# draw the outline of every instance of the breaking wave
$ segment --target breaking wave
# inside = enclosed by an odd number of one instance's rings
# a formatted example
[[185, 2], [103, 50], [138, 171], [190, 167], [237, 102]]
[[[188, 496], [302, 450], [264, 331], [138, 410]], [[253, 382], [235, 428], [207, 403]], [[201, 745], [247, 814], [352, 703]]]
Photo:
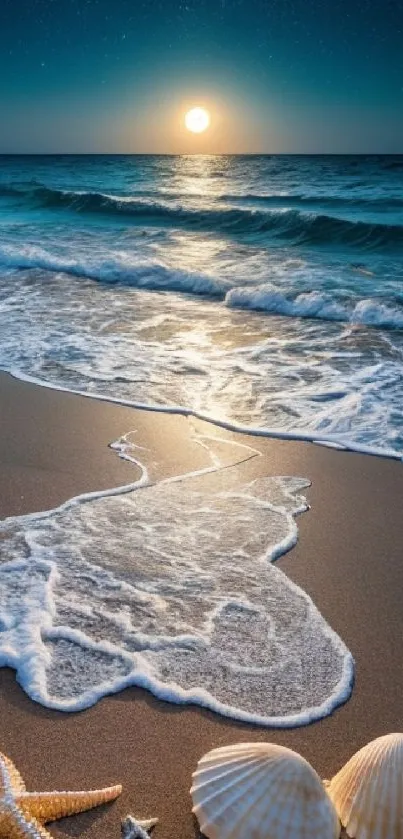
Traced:
[[20, 249], [9, 246], [0, 247], [0, 266], [16, 269], [38, 269], [53, 272], [60, 272], [77, 277], [81, 277], [111, 285], [118, 284], [129, 287], [153, 291], [176, 292], [219, 299], [229, 308], [238, 308], [294, 318], [308, 318], [359, 324], [388, 330], [403, 329], [403, 307], [399, 299], [385, 299], [374, 297], [359, 298], [351, 296], [342, 298], [327, 292], [309, 291], [299, 293], [294, 289], [285, 294], [283, 290], [270, 283], [255, 285], [240, 285], [231, 287], [229, 280], [220, 280], [207, 274], [189, 272], [155, 263], [137, 261], [133, 255], [121, 253], [112, 254], [106, 259], [84, 256], [80, 259], [60, 257], [40, 247], [26, 245]]
[[219, 282], [213, 278], [206, 275], [177, 270], [172, 270], [160, 264], [137, 262], [133, 259], [111, 255], [108, 259], [92, 261], [88, 258], [77, 260], [60, 257], [36, 246], [27, 246], [20, 250], [8, 247], [0, 248], [0, 265], [10, 268], [25, 269], [39, 269], [52, 272], [62, 272], [77, 277], [81, 277], [105, 283], [110, 285], [119, 284], [135, 288], [159, 291], [172, 291], [223, 298], [229, 284]]
[[256, 287], [240, 287], [231, 289], [226, 296], [226, 304], [230, 307], [248, 309], [291, 317], [311, 318], [360, 324], [387, 329], [403, 329], [403, 307], [394, 307], [379, 300], [369, 298], [343, 303], [323, 292], [312, 291], [298, 294], [294, 296], [286, 295], [270, 284], [266, 284]]

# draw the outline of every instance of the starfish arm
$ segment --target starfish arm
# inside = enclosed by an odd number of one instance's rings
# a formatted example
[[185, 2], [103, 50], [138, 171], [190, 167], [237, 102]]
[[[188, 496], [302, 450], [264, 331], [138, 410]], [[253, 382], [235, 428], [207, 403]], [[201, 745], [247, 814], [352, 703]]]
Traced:
[[2, 753], [0, 753], [0, 796], [2, 796], [11, 790], [14, 794], [24, 792], [26, 788], [22, 778], [12, 761]]
[[5, 813], [0, 814], [0, 835], [9, 839], [52, 839], [51, 834], [35, 819], [26, 818], [17, 808], [14, 807]]
[[42, 824], [91, 809], [99, 805], [115, 800], [122, 792], [122, 785], [118, 785], [98, 790], [70, 792], [24, 793], [16, 797], [16, 804], [28, 818], [35, 818]]

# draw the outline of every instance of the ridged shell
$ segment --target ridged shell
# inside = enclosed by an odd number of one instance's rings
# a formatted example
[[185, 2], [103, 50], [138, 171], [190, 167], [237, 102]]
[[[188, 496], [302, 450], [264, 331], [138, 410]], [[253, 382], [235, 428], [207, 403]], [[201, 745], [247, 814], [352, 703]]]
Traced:
[[349, 836], [358, 839], [403, 839], [403, 734], [389, 734], [372, 741], [355, 754], [331, 781], [327, 787], [328, 793], [335, 806], [341, 821]]
[[244, 743], [213, 750], [202, 757], [193, 776], [193, 785], [190, 792], [193, 800], [193, 810], [199, 822], [201, 831], [210, 839], [313, 839], [337, 839], [340, 833], [340, 824], [335, 810], [317, 774], [307, 761], [290, 749], [267, 743]]

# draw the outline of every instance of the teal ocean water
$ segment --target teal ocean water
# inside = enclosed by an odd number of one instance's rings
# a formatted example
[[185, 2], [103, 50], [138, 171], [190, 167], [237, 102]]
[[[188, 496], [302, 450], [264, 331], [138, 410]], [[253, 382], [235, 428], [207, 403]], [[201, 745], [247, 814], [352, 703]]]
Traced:
[[0, 366], [13, 372], [69, 388], [137, 403], [188, 408], [231, 423], [307, 434], [403, 453], [403, 157], [189, 156], [0, 157]]

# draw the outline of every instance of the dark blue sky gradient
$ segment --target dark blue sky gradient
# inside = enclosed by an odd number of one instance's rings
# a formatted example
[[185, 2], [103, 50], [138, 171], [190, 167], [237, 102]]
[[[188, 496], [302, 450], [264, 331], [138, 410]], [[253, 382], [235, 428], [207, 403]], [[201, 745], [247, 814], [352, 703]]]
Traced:
[[[403, 152], [403, 0], [186, 0], [0, 0], [0, 152], [313, 152]], [[200, 138], [185, 134], [181, 126], [183, 111], [194, 104], [204, 104], [212, 110], [212, 129]]]

